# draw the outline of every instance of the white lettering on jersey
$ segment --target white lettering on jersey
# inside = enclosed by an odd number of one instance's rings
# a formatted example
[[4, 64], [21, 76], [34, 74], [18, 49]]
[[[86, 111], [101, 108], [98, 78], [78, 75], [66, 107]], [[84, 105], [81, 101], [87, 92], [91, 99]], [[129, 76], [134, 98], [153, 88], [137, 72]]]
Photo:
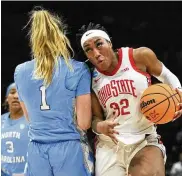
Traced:
[[21, 163], [25, 162], [25, 160], [24, 156], [13, 156], [15, 157], [5, 156], [1, 155], [1, 161], [7, 163]]
[[18, 132], [6, 132], [1, 134], [1, 139], [8, 138], [15, 138], [20, 139], [20, 135], [22, 135]]

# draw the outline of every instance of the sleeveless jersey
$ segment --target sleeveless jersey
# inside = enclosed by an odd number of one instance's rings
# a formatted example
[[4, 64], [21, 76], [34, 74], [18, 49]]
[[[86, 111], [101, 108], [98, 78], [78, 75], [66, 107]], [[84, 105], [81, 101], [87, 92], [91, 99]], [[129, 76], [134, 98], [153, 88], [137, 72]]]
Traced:
[[43, 86], [43, 80], [34, 78], [33, 73], [35, 66], [35, 60], [29, 61], [19, 65], [16, 67], [14, 77], [18, 92], [20, 101], [24, 102], [27, 110], [30, 121], [29, 138], [33, 141], [43, 143], [53, 143], [68, 140], [80, 140], [80, 134], [77, 128], [76, 118], [74, 118], [75, 102], [76, 97], [82, 95], [86, 94], [90, 94], [91, 75], [88, 68], [85, 63], [76, 61], [70, 58], [70, 63], [72, 66], [73, 70], [70, 70], [66, 64], [63, 58], [58, 59], [58, 66], [54, 69], [52, 81], [48, 87]]
[[[123, 136], [134, 135], [140, 135], [149, 134], [156, 131], [154, 124], [146, 119], [141, 113], [139, 109], [140, 103], [140, 97], [144, 90], [148, 87], [151, 82], [150, 75], [147, 73], [140, 71], [135, 65], [133, 57], [133, 48], [120, 48], [118, 51], [119, 57], [118, 64], [114, 71], [109, 74], [99, 71], [96, 68], [93, 72], [92, 87], [98, 98], [103, 110], [106, 119], [115, 111], [118, 116], [116, 119], [120, 125], [115, 127], [115, 128], [120, 134], [115, 136], [120, 140]], [[109, 140], [111, 138], [104, 136], [106, 135], [101, 135], [100, 138]]]
[[3, 172], [10, 176], [12, 176], [12, 174], [19, 174], [24, 172], [25, 162], [26, 164], [27, 158], [27, 150], [29, 141], [28, 132], [28, 123], [23, 115], [20, 119], [13, 120], [9, 117], [10, 113], [6, 113], [1, 116], [1, 168]]

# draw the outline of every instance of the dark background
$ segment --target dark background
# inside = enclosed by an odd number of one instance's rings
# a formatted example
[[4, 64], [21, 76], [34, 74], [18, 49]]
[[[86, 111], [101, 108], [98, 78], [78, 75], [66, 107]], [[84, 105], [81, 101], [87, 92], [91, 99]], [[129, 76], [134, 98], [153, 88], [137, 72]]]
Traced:
[[[182, 82], [182, 73], [181, 69], [182, 63], [182, 2], [135, 2], [130, 1], [128, 2], [117, 1], [113, 2], [102, 1], [98, 2], [94, 1], [90, 2], [77, 1], [57, 1], [45, 2], [41, 1], [17, 2], [7, 2], [3, 1], [1, 4], [1, 40], [2, 46], [1, 50], [2, 54], [1, 67], [2, 74], [1, 90], [2, 102], [4, 99], [6, 88], [10, 82], [13, 82], [13, 75], [16, 65], [31, 59], [30, 54], [30, 50], [28, 42], [27, 29], [22, 30], [28, 21], [28, 13], [32, 10], [34, 6], [41, 6], [64, 17], [65, 22], [68, 24], [69, 28], [68, 27], [69, 32], [68, 36], [71, 41], [73, 47], [76, 53], [78, 50], [75, 38], [76, 33], [81, 26], [90, 22], [99, 23], [103, 25], [107, 30], [112, 38], [114, 49], [123, 46], [135, 47], [145, 46], [153, 49], [158, 57], [180, 80]], [[172, 163], [178, 159], [179, 148], [181, 147], [181, 143], [176, 141], [176, 135], [182, 128], [182, 118], [174, 122], [165, 125], [161, 125], [158, 127], [158, 131], [161, 135], [163, 141], [167, 148], [168, 159], [167, 166], [170, 169]], [[4, 112], [2, 108], [2, 113]]]

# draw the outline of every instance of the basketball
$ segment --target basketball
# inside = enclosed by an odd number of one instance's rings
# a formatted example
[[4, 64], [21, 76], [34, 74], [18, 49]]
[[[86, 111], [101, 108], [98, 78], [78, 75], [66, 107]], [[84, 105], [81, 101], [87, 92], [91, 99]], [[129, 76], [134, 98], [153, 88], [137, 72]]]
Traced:
[[177, 92], [171, 87], [169, 85], [160, 83], [161, 84], [155, 84], [148, 87], [143, 93], [140, 100], [140, 109], [142, 113], [149, 121], [151, 121], [156, 124], [164, 124], [169, 122], [173, 120], [175, 116], [175, 112], [179, 110], [179, 107], [176, 105], [180, 102], [180, 98]]

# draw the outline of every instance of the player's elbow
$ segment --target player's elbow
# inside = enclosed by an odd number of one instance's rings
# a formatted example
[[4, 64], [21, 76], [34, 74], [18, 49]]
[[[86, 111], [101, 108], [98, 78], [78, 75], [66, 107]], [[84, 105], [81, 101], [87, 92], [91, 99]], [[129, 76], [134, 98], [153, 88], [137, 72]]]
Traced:
[[88, 130], [91, 126], [91, 121], [92, 115], [91, 117], [91, 112], [89, 113], [85, 113], [81, 115], [81, 114], [77, 116], [77, 123], [79, 127], [83, 130]]
[[78, 125], [81, 129], [85, 131], [86, 130], [88, 130], [91, 126], [91, 120], [88, 122], [82, 122], [78, 123]]
[[92, 114], [91, 105], [91, 101], [87, 102], [85, 102], [79, 105], [78, 101], [77, 104], [76, 111], [77, 119], [77, 123], [79, 127], [83, 130], [86, 130], [90, 128], [91, 126]]

